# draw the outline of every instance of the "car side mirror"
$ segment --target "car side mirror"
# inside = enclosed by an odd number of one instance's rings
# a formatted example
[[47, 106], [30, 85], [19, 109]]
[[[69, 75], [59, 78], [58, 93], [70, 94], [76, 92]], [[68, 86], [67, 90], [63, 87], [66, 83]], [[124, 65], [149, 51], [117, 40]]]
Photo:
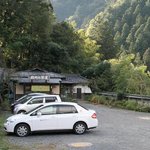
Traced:
[[38, 118], [39, 117], [43, 114], [39, 111], [37, 113]]

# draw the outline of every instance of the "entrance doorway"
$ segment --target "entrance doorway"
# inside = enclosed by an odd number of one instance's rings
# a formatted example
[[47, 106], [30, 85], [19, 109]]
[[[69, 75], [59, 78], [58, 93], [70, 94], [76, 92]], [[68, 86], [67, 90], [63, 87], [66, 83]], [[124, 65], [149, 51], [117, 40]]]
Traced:
[[81, 99], [82, 97], [81, 89], [82, 90], [81, 88], [77, 88], [77, 99]]

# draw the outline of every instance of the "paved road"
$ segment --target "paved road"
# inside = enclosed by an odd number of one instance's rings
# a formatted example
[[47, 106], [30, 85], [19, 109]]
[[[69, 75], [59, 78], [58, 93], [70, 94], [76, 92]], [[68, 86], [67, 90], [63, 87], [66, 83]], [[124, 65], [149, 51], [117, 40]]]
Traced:
[[[89, 103], [82, 102], [82, 106], [83, 105], [91, 109], [93, 109], [97, 111], [97, 115], [99, 120], [99, 127], [95, 129], [89, 131], [83, 135], [75, 135], [71, 133], [58, 133], [40, 134], [36, 134], [23, 138], [17, 137], [12, 135], [8, 136], [8, 140], [13, 144], [26, 148], [30, 150], [75, 150], [79, 149], [86, 150], [150, 150], [150, 114], [124, 110], [105, 107], [106, 106], [87, 104]], [[73, 147], [77, 145], [77, 148]], [[86, 146], [87, 143], [88, 147], [84, 147]]]

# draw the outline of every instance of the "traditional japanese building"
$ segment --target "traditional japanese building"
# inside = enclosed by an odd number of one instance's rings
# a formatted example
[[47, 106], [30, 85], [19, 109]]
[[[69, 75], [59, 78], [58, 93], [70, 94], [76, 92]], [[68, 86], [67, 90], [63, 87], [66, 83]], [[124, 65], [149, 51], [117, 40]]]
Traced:
[[41, 92], [51, 94], [56, 94], [73, 96], [75, 98], [81, 99], [83, 98], [85, 94], [89, 94], [91, 93], [91, 89], [88, 86], [88, 80], [85, 78], [79, 75], [75, 74], [60, 74], [52, 72], [50, 72], [36, 68], [32, 70], [21, 71], [14, 73], [11, 76], [11, 88], [10, 86], [11, 91], [14, 95], [14, 99], [16, 99], [20, 97], [25, 94], [33, 92]]

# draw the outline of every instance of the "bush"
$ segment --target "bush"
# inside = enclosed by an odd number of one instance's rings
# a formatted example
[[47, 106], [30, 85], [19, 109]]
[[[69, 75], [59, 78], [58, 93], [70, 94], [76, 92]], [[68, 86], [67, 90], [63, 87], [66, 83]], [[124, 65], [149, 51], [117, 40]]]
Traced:
[[91, 102], [96, 104], [100, 104], [114, 107], [125, 109], [137, 111], [146, 112], [150, 112], [150, 106], [143, 103], [143, 104], [136, 102], [138, 101], [132, 100], [116, 100], [113, 98], [102, 96], [96, 95], [92, 95], [88, 97], [87, 97], [86, 101], [87, 100]]
[[125, 94], [122, 92], [118, 92], [117, 95], [117, 100], [123, 100], [125, 98]]
[[129, 100], [125, 102], [125, 108], [131, 110], [137, 110], [138, 104], [136, 101]]
[[124, 108], [125, 103], [124, 99], [123, 101], [118, 100], [120, 101], [114, 101], [114, 106], [120, 108]]
[[141, 105], [143, 106], [138, 107], [138, 111], [145, 112], [150, 112], [150, 107], [146, 105]]
[[8, 110], [6, 111], [10, 110], [10, 105], [8, 100], [3, 101], [0, 105], [0, 109], [3, 110]]

